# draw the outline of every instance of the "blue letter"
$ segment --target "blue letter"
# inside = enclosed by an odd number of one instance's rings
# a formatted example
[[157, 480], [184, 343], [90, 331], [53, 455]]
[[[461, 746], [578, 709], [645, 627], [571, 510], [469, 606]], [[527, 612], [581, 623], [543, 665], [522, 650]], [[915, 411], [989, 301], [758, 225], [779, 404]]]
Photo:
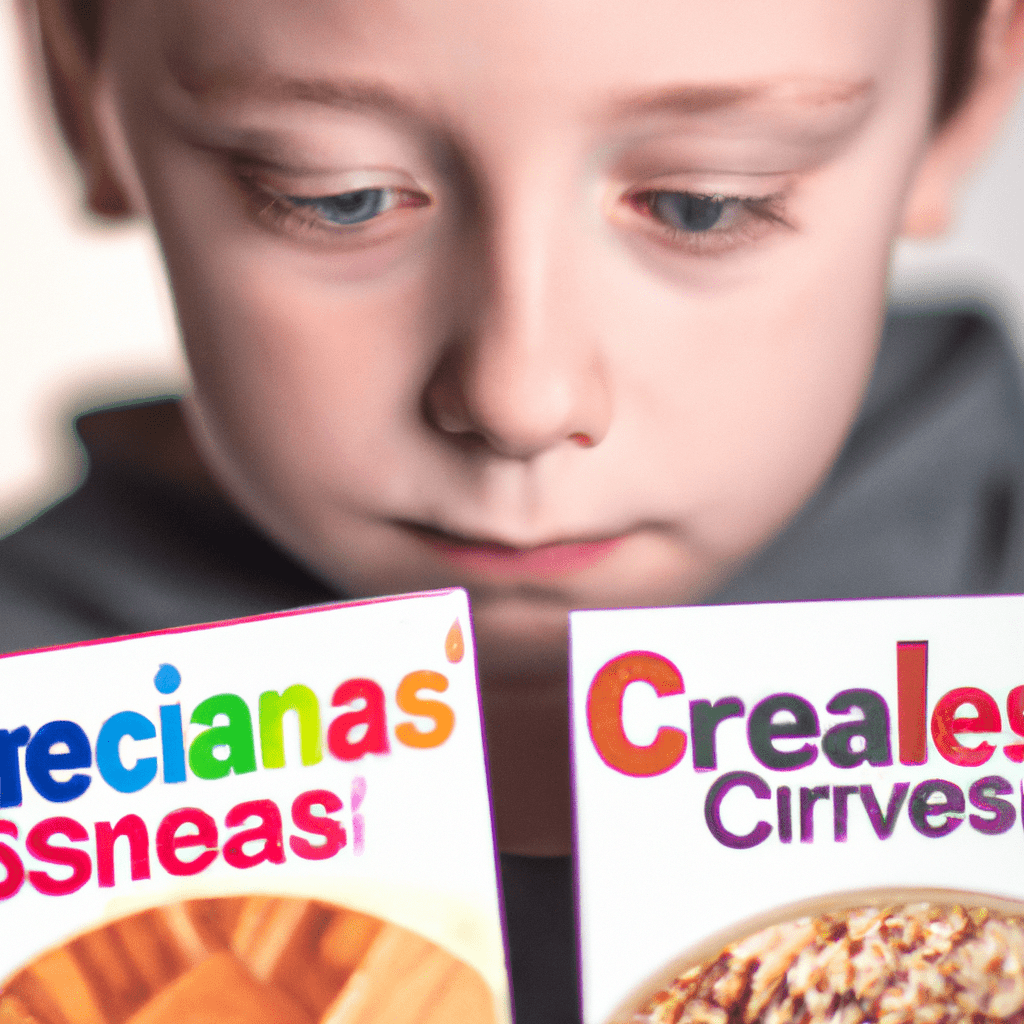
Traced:
[[155, 757], [137, 759], [132, 769], [126, 769], [120, 758], [119, 746], [122, 738], [128, 736], [135, 740], [153, 739], [157, 734], [153, 723], [138, 712], [124, 711], [111, 716], [101, 727], [96, 744], [96, 762], [101, 775], [111, 787], [123, 793], [135, 792], [147, 786], [156, 775], [157, 762]]
[[[51, 802], [67, 802], [81, 796], [91, 783], [91, 777], [79, 772], [64, 782], [59, 782], [52, 777], [51, 771], [90, 767], [92, 763], [92, 753], [87, 736], [78, 724], [70, 721], [52, 721], [42, 726], [31, 739], [26, 750], [25, 761], [26, 771], [32, 784], [39, 794]], [[51, 748], [58, 743], [66, 744], [68, 751], [54, 753]]]
[[186, 781], [183, 731], [180, 704], [160, 706], [162, 750], [163, 748], [163, 777], [165, 783], [176, 783]]
[[0, 730], [0, 807], [12, 807], [22, 805], [22, 796], [18, 748], [28, 743], [30, 733], [28, 727], [24, 725], [12, 731]]

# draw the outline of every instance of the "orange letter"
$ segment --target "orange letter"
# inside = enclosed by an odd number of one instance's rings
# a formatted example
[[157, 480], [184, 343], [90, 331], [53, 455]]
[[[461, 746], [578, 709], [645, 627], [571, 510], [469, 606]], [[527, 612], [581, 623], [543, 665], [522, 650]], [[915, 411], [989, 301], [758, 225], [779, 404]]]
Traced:
[[650, 746], [639, 746], [631, 743], [624, 731], [622, 721], [622, 704], [625, 691], [632, 682], [647, 681], [660, 696], [684, 693], [684, 683], [674, 663], [652, 652], [630, 652], [613, 658], [599, 670], [590, 687], [587, 700], [588, 727], [594, 746], [604, 763], [623, 774], [635, 777], [649, 777], [664, 773], [679, 763], [685, 753], [687, 742], [686, 734], [678, 728], [662, 726]]
[[402, 722], [395, 727], [396, 738], [405, 745], [416, 748], [429, 748], [439, 746], [447, 740], [454, 728], [455, 718], [452, 708], [440, 701], [419, 699], [418, 693], [421, 688], [443, 693], [448, 687], [448, 679], [442, 674], [427, 670], [419, 670], [406, 675], [399, 684], [396, 693], [396, 701], [400, 709], [409, 714], [433, 719], [434, 727], [428, 731], [421, 731], [411, 722]]

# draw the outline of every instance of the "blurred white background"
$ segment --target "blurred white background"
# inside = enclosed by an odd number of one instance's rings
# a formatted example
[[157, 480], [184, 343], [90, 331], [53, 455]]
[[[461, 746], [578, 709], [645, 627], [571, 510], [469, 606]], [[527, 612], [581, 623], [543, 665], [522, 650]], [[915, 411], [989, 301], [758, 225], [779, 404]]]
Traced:
[[[73, 488], [81, 467], [66, 425], [70, 412], [111, 400], [177, 391], [185, 386], [185, 369], [176, 344], [173, 319], [154, 245], [138, 227], [103, 227], [79, 214], [74, 178], [45, 118], [43, 102], [28, 80], [16, 34], [14, 0], [0, 0], [0, 191], [3, 197], [0, 216], [0, 309], [4, 318], [0, 344], [0, 532], [12, 528], [38, 508]], [[895, 262], [896, 295], [944, 301], [965, 293], [986, 297], [1000, 308], [1019, 341], [1024, 337], [1024, 101], [1011, 117], [1000, 143], [964, 195], [957, 229], [940, 244], [902, 246]]]
[[88, 219], [78, 210], [78, 191], [68, 158], [57, 143], [42, 94], [27, 72], [16, 29], [14, 0], [0, 1], [0, 267], [0, 532], [12, 527], [45, 502], [52, 501], [73, 486], [82, 467], [66, 426], [69, 411], [124, 397], [181, 390], [186, 372], [175, 341], [175, 328], [156, 249], [140, 227], [105, 227]]

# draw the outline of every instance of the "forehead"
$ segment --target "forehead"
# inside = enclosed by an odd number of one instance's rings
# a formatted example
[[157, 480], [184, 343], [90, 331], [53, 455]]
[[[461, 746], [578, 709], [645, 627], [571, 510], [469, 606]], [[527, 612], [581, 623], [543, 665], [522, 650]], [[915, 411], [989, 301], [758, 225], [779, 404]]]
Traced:
[[557, 111], [561, 103], [601, 113], [632, 97], [653, 96], [667, 87], [690, 86], [711, 90], [695, 104], [716, 105], [732, 91], [771, 93], [781, 101], [826, 102], [861, 88], [872, 79], [896, 77], [909, 52], [931, 54], [934, 16], [932, 0], [845, 0], [841, 3], [798, 0], [486, 0], [125, 0], [139, 17], [132, 19], [154, 48], [153, 54], [187, 90], [212, 101], [243, 89], [285, 80], [323, 81], [342, 74], [350, 81], [385, 82], [397, 93], [414, 94], [421, 106], [472, 108], [500, 95]]

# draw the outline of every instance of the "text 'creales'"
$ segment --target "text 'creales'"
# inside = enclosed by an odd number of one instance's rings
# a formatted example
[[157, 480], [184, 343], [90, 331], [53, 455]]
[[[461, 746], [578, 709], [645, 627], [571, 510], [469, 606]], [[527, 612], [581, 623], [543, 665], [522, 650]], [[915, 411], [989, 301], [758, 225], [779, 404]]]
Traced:
[[[846, 688], [828, 699], [824, 709], [834, 720], [823, 729], [817, 708], [805, 697], [788, 691], [768, 695], [748, 709], [739, 696], [689, 700], [690, 731], [662, 724], [648, 745], [633, 743], [623, 721], [624, 696], [633, 683], [648, 684], [660, 698], [686, 692], [681, 672], [671, 660], [651, 651], [630, 651], [609, 660], [594, 676], [587, 694], [586, 711], [589, 734], [596, 753], [609, 768], [636, 779], [658, 776], [682, 765], [688, 751], [694, 772], [717, 772], [719, 729], [741, 727], [751, 756], [767, 771], [798, 772], [824, 760], [834, 769], [893, 766], [894, 741], [889, 703], [879, 691], [866, 688]], [[755, 771], [728, 771], [712, 783], [705, 802], [705, 822], [721, 845], [740, 850], [758, 846], [773, 834], [780, 843], [815, 841], [815, 812], [830, 806], [833, 841], [847, 842], [851, 801], [860, 803], [876, 838], [889, 839], [904, 808], [914, 830], [930, 838], [945, 837], [967, 821], [975, 832], [993, 836], [1010, 830], [1018, 816], [1015, 805], [1004, 798], [1017, 788], [999, 774], [988, 774], [964, 788], [946, 779], [927, 779], [915, 785], [895, 778], [888, 793], [876, 794], [873, 784], [842, 785], [772, 786]], [[897, 686], [895, 749], [900, 766], [927, 765], [931, 750], [956, 767], [980, 767], [995, 756], [1000, 747], [982, 737], [1003, 731], [1001, 703], [982, 687], [960, 686], [941, 695], [928, 715], [928, 642], [909, 641], [896, 644], [894, 668]], [[773, 800], [773, 824], [761, 819], [745, 832], [728, 828], [722, 811], [727, 799]], [[1014, 764], [1024, 763], [1024, 686], [1016, 686], [1002, 700], [1009, 728], [1021, 741], [1001, 746], [1003, 757]], [[965, 814], [968, 804], [979, 813]]]

